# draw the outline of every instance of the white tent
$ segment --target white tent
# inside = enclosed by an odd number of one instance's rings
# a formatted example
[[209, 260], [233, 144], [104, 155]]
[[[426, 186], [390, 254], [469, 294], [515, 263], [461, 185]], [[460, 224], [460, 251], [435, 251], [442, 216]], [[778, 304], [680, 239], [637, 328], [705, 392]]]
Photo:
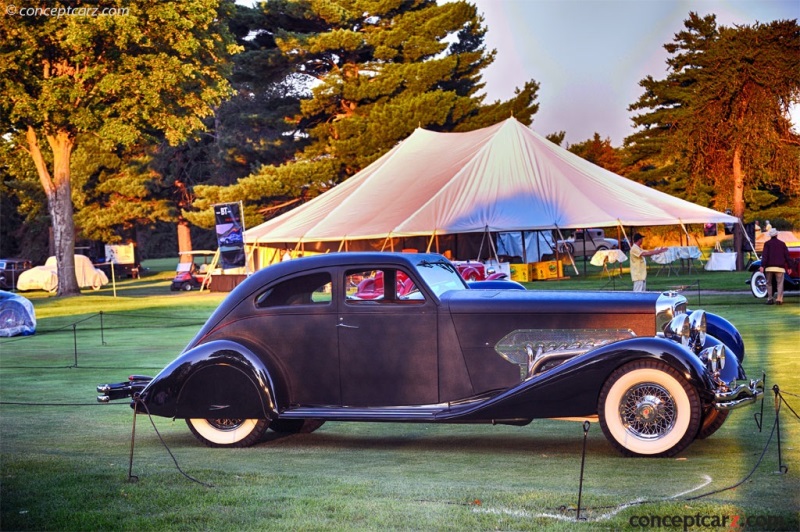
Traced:
[[339, 241], [439, 234], [597, 227], [621, 225], [638, 226], [707, 223], [737, 223], [736, 218], [674, 197], [629, 180], [599, 167], [548, 141], [511, 117], [491, 127], [465, 133], [440, 133], [419, 129], [379, 159], [348, 180], [296, 209], [248, 230], [245, 235], [247, 244]]

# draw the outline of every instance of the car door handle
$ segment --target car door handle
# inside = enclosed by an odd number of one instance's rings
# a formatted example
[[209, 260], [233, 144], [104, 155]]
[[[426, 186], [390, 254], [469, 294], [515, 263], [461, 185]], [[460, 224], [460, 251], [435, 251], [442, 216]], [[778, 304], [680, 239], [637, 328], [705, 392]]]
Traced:
[[359, 328], [358, 326], [348, 325], [343, 323], [339, 323], [338, 325], [337, 323], [337, 327], [353, 329], [357, 329]]

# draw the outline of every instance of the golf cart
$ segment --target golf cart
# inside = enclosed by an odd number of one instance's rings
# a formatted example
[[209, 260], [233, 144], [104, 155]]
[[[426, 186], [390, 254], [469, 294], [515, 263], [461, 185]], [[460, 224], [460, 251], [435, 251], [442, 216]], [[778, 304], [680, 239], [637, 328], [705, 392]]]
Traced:
[[192, 261], [182, 261], [178, 263], [176, 270], [176, 274], [173, 279], [170, 287], [172, 291], [189, 291], [200, 288], [206, 281], [207, 275], [209, 275], [216, 252], [208, 250], [198, 250], [196, 251], [180, 252], [180, 256], [190, 256]]

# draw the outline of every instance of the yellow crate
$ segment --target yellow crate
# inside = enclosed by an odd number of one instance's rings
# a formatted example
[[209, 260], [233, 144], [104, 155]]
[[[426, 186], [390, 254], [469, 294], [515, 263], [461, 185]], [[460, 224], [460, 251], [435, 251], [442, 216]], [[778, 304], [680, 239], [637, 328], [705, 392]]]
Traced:
[[528, 282], [532, 280], [532, 268], [533, 264], [523, 263], [510, 263], [510, 274], [511, 280], [519, 282]]
[[545, 261], [531, 264], [533, 271], [531, 277], [536, 280], [557, 279], [563, 277], [563, 265], [561, 261]]

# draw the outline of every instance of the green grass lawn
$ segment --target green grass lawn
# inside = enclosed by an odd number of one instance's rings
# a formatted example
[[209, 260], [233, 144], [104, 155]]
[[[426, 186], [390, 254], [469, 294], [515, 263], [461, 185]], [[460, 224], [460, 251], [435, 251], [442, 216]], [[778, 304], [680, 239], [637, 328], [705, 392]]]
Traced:
[[[290, 530], [395, 529], [643, 529], [641, 519], [667, 516], [719, 518], [751, 519], [753, 529], [797, 530], [800, 507], [800, 422], [783, 405], [780, 424], [783, 462], [790, 469], [779, 475], [775, 437], [752, 478], [737, 488], [692, 501], [687, 498], [733, 485], [749, 474], [766, 445], [775, 416], [773, 394], [767, 396], [762, 433], [753, 420], [754, 407], [736, 411], [713, 437], [696, 442], [674, 459], [623, 459], [606, 441], [595, 423], [588, 432], [582, 509], [586, 522], [575, 522], [583, 431], [580, 423], [538, 420], [526, 427], [405, 424], [328, 423], [313, 434], [270, 438], [250, 449], [208, 449], [194, 439], [183, 421], [155, 418], [154, 424], [184, 471], [212, 488], [182, 477], [146, 416], [137, 416], [133, 472], [139, 482], [129, 482], [128, 473], [133, 415], [126, 402], [104, 405], [94, 402], [96, 384], [121, 380], [131, 373], [154, 374], [175, 357], [225, 295], [221, 293], [170, 293], [170, 270], [119, 285], [116, 298], [108, 288], [76, 298], [63, 299], [31, 293], [40, 322], [36, 336], [0, 340], [0, 526], [1, 530], [282, 529]], [[744, 365], [751, 377], [767, 371], [768, 385], [778, 384], [794, 410], [800, 413], [800, 375], [796, 363], [800, 309], [796, 295], [783, 307], [768, 307], [748, 294], [704, 295], [702, 307], [726, 317], [741, 329], [749, 352]], [[571, 289], [591, 280], [533, 283]], [[747, 274], [724, 274], [732, 286]]]

